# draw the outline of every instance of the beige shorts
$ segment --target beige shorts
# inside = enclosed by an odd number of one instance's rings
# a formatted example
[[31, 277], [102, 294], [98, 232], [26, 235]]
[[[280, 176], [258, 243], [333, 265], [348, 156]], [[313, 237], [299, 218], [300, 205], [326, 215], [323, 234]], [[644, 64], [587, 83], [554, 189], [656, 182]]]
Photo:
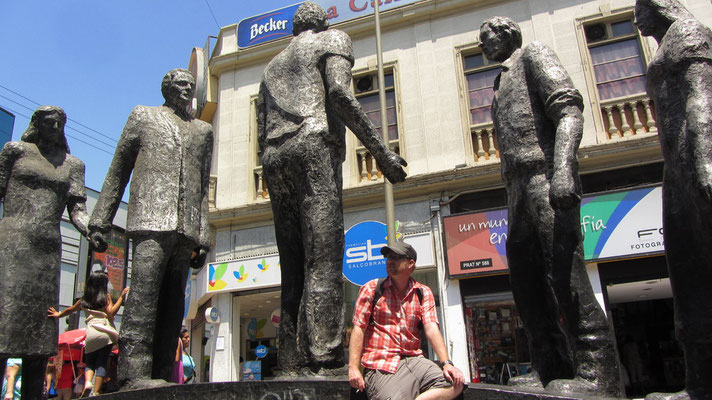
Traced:
[[420, 394], [432, 388], [448, 388], [453, 385], [444, 377], [442, 369], [432, 361], [421, 356], [416, 357], [405, 357], [400, 360], [395, 374], [387, 373], [376, 370], [366, 369], [364, 375], [365, 384], [369, 400], [412, 400]]

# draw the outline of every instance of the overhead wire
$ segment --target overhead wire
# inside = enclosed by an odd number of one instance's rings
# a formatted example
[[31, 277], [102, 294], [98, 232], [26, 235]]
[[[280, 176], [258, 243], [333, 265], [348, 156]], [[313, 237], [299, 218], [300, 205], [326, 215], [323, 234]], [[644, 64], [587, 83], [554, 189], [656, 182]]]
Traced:
[[[82, 127], [91, 131], [113, 142], [113, 144], [109, 144], [110, 146], [114, 147], [117, 142], [117, 140], [111, 137], [81, 123], [71, 118], [67, 117], [67, 120]], [[0, 83], [0, 88], [2, 88], [13, 94], [22, 98], [32, 103], [37, 106], [41, 106], [41, 104], [1, 84]], [[0, 95], [2, 97], [32, 111], [33, 110], [19, 103], [4, 96]], [[81, 133], [95, 140], [99, 141], [99, 140], [87, 134], [72, 128], [76, 131]]]
[[[81, 139], [71, 135], [70, 134], [65, 132], [65, 136], [89, 146], [103, 152], [113, 156], [115, 154], [112, 152], [110, 152], [95, 145], [87, 142]], [[3, 107], [6, 109], [16, 115], [18, 115], [25, 118], [29, 120], [32, 118], [8, 107]], [[22, 106], [26, 108], [28, 107]]]
[[218, 29], [220, 29], [221, 28], [211, 7], [208, 1], [209, 0], [205, 0], [205, 2], [216, 24]]

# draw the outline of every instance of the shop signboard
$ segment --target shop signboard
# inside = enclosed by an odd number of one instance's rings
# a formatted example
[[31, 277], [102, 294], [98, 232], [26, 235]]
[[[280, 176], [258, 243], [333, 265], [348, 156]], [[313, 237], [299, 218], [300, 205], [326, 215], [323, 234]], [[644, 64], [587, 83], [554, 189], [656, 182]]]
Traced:
[[381, 255], [380, 249], [387, 245], [387, 230], [385, 224], [377, 221], [365, 221], [357, 224], [348, 229], [345, 234], [345, 242], [343, 260], [343, 276], [352, 283], [360, 286], [371, 280], [387, 276], [385, 265], [386, 263], [385, 257]]
[[208, 268], [207, 293], [212, 293], [228, 291], [252, 289], [279, 286], [281, 281], [281, 268], [278, 255], [272, 255], [268, 256], [262, 256], [226, 262], [209, 263]]
[[443, 218], [448, 269], [450, 277], [484, 275], [506, 271], [508, 267], [505, 248], [508, 223], [506, 209], [497, 209], [490, 211], [449, 216]]
[[[386, 259], [380, 254], [380, 249], [387, 245], [387, 229], [385, 223], [374, 221], [364, 221], [353, 226], [346, 231], [343, 261], [343, 276], [352, 283], [360, 286], [371, 280], [386, 277]], [[416, 268], [420, 268], [434, 265], [434, 259], [431, 232], [423, 232], [404, 235], [398, 231], [400, 223], [396, 220], [396, 239], [401, 240], [411, 245], [416, 251], [418, 255], [416, 264]]]
[[112, 227], [106, 236], [106, 241], [108, 246], [105, 252], [99, 253], [91, 250], [90, 267], [88, 270], [88, 274], [102, 269], [108, 273], [109, 281], [109, 293], [115, 301], [118, 298], [125, 286], [127, 270], [128, 238], [125, 232], [121, 229], [116, 227]]
[[[244, 19], [238, 23], [237, 30], [238, 46], [243, 49], [282, 38], [292, 36], [293, 17], [296, 10], [302, 2], [294, 4], [280, 9], [256, 16]], [[327, 16], [331, 25], [373, 14], [373, 4], [371, 0], [313, 0], [327, 12]], [[379, 0], [379, 8], [381, 12], [398, 7], [417, 2], [423, 0]]]
[[581, 227], [584, 238], [584, 252], [586, 260], [593, 261], [645, 255], [659, 254], [664, 252], [664, 246], [662, 220], [662, 187], [650, 187], [641, 189], [601, 194], [583, 198], [581, 206]]
[[[664, 242], [662, 234], [662, 187], [648, 187], [629, 191], [611, 192], [584, 197], [581, 204], [581, 230], [583, 235], [584, 258], [589, 262], [659, 254], [664, 252]], [[507, 270], [506, 245], [508, 222], [506, 208], [489, 211], [448, 216], [443, 218], [448, 270], [450, 278], [493, 274]]]

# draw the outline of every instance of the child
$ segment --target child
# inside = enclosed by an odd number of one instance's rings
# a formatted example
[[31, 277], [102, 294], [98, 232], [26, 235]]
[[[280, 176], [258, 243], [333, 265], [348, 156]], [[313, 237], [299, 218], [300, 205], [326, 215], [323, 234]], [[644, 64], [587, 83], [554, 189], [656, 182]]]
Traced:
[[86, 368], [85, 373], [85, 385], [81, 396], [100, 394], [106, 372], [106, 366], [112, 347], [118, 341], [118, 333], [113, 325], [113, 317], [119, 309], [124, 298], [130, 292], [128, 287], [123, 290], [116, 303], [113, 303], [107, 289], [108, 283], [108, 276], [106, 272], [96, 271], [91, 274], [87, 280], [83, 297], [73, 305], [62, 312], [57, 312], [52, 306], [48, 310], [48, 316], [56, 318], [63, 317], [81, 309], [85, 311], [87, 330], [85, 345]]

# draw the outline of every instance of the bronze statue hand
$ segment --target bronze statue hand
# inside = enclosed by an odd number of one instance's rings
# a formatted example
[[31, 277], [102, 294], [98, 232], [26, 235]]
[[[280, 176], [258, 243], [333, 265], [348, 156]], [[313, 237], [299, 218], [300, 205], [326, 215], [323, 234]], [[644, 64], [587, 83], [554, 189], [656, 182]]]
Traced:
[[384, 176], [392, 183], [404, 182], [407, 174], [403, 168], [407, 163], [401, 156], [394, 152], [388, 152], [384, 160], [379, 160], [378, 164]]
[[193, 251], [190, 264], [192, 269], [201, 269], [205, 263], [207, 258], [208, 250], [201, 248], [199, 249], [197, 248]]
[[581, 200], [581, 195], [577, 192], [575, 182], [572, 176], [563, 174], [555, 174], [552, 179], [549, 194], [551, 205], [556, 209], [569, 209], [578, 206]]
[[90, 231], [88, 238], [91, 246], [94, 251], [101, 253], [105, 252], [108, 247], [108, 243], [107, 243], [103, 233], [96, 231]]

